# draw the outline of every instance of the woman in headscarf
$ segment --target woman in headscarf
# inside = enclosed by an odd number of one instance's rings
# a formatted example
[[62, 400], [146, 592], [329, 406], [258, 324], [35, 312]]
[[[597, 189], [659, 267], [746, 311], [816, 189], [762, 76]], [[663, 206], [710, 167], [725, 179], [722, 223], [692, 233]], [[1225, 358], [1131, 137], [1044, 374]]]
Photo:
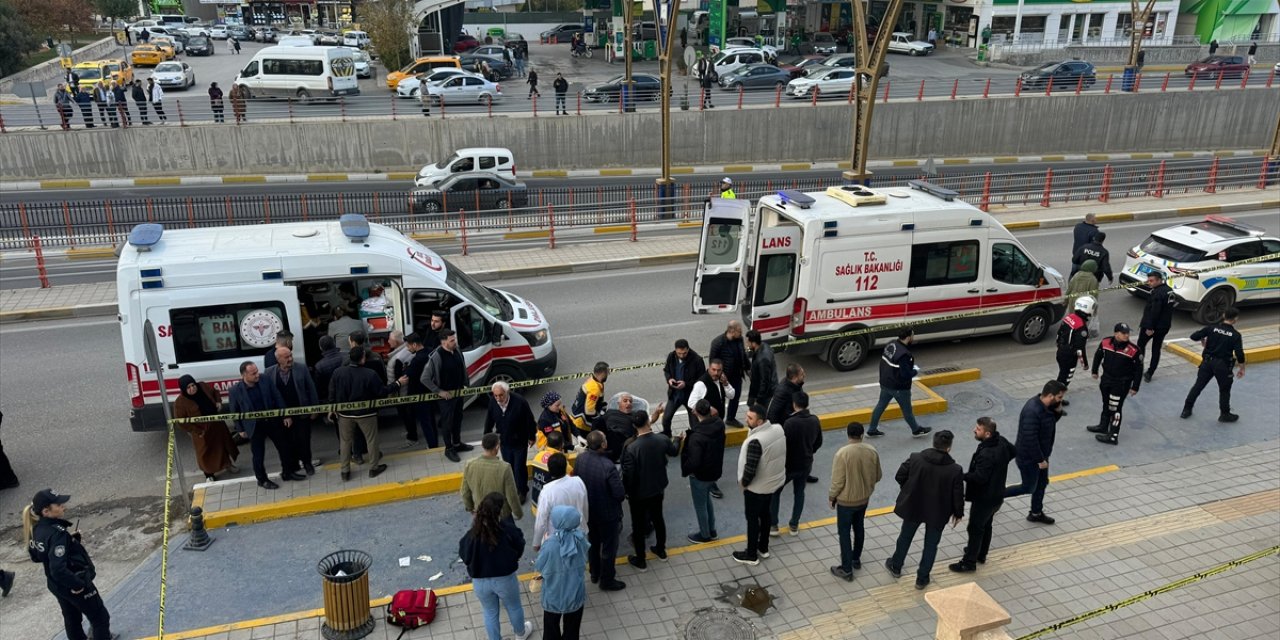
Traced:
[[548, 391], [543, 397], [540, 404], [543, 410], [538, 420], [535, 447], [540, 450], [546, 447], [546, 435], [558, 430], [563, 434], [564, 449], [565, 453], [573, 451], [573, 439], [571, 435], [572, 420], [564, 408], [561, 395], [554, 391]]
[[[226, 470], [236, 473], [240, 470], [233, 462], [238, 456], [238, 450], [225, 423], [221, 421], [182, 423], [181, 428], [191, 436], [199, 467], [205, 474], [207, 481], [214, 481], [216, 474]], [[197, 418], [220, 413], [220, 395], [209, 383], [197, 383], [192, 375], [183, 375], [179, 381], [180, 395], [174, 405], [174, 418]]]
[[557, 505], [552, 509], [551, 520], [555, 530], [542, 544], [535, 564], [542, 577], [541, 603], [544, 611], [544, 628], [543, 637], [547, 640], [578, 640], [580, 626], [586, 601], [585, 574], [587, 559], [588, 542], [580, 529], [581, 515], [577, 508], [569, 505]]
[[501, 640], [500, 607], [505, 607], [517, 639], [525, 640], [533, 633], [534, 624], [525, 619], [517, 573], [526, 544], [524, 535], [511, 518], [501, 518], [506, 502], [502, 493], [491, 492], [477, 506], [472, 526], [459, 543], [459, 556], [464, 562], [471, 577], [475, 595], [481, 602], [488, 640]]

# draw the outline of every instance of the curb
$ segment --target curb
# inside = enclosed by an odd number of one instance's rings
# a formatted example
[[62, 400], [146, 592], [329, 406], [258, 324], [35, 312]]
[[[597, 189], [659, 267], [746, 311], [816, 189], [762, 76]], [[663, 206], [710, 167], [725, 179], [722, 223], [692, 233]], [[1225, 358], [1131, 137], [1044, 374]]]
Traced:
[[67, 307], [60, 307], [0, 312], [0, 324], [16, 323], [34, 320], [80, 318], [102, 316], [110, 316], [118, 314], [118, 303], [98, 303]]
[[[240, 526], [340, 510], [372, 506], [397, 501], [454, 493], [460, 489], [462, 477], [461, 471], [424, 477], [405, 482], [387, 483], [343, 491], [293, 498], [281, 501], [217, 511], [204, 511], [205, 527], [212, 529], [236, 525]], [[980, 369], [965, 369], [957, 371], [923, 375], [914, 380], [914, 388], [925, 397], [911, 401], [914, 414], [925, 415], [947, 412], [948, 401], [933, 391], [931, 387], [979, 380], [982, 375]], [[852, 420], [868, 421], [873, 410], [869, 407], [819, 415], [823, 430], [841, 430]], [[726, 432], [726, 447], [739, 446], [746, 439], [747, 428], [729, 428]], [[206, 488], [199, 485], [194, 491], [192, 506], [204, 507]], [[405, 453], [401, 459], [441, 453], [441, 448]], [[896, 404], [884, 412], [883, 419], [897, 419], [903, 415]], [[848, 390], [854, 387], [844, 387], [824, 391], [830, 393]]]
[[[125, 188], [147, 186], [194, 186], [324, 182], [370, 182], [413, 181], [417, 173], [396, 171], [383, 173], [340, 173], [159, 177], [10, 181], [0, 182], [0, 191], [58, 190], [71, 189]], [[1057, 154], [927, 159], [893, 159], [869, 161], [868, 169], [880, 169], [924, 166], [931, 161], [943, 165], [979, 165], [1020, 163], [1186, 159], [1221, 157], [1262, 157], [1268, 155], [1266, 149], [1184, 152], [1148, 152], [1097, 154]], [[846, 162], [798, 162], [672, 167], [673, 175], [716, 175], [728, 173], [829, 171], [849, 169], [850, 163]], [[661, 168], [548, 169], [517, 172], [519, 178], [534, 179], [661, 176]]]
[[[1253, 364], [1280, 360], [1280, 344], [1275, 344], [1245, 349], [1246, 364]], [[1179, 356], [1197, 366], [1201, 365], [1202, 361], [1201, 355], [1179, 344], [1171, 343], [1165, 343], [1164, 348], [1174, 354]]]

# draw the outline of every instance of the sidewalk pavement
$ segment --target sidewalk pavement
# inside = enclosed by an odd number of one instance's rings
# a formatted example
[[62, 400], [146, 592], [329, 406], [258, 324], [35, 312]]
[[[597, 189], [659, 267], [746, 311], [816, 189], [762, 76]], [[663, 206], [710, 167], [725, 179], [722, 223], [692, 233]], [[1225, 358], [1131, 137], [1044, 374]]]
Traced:
[[[642, 227], [636, 241], [614, 240], [564, 245], [554, 249], [544, 248], [510, 251], [483, 252], [467, 256], [450, 255], [450, 260], [461, 269], [483, 281], [540, 276], [570, 272], [629, 268], [693, 260], [696, 255], [698, 239], [694, 234], [675, 236], [646, 236]], [[1163, 198], [1140, 198], [1119, 200], [1108, 203], [1082, 202], [1045, 208], [1038, 206], [993, 206], [991, 213], [1010, 230], [1073, 226], [1088, 212], [1096, 213], [1100, 224], [1141, 220], [1208, 215], [1280, 207], [1280, 189], [1272, 187], [1265, 190], [1248, 189], [1208, 194], [1171, 194]], [[111, 315], [117, 312], [115, 283], [92, 283], [59, 286], [46, 289], [0, 289], [0, 323], [40, 319]]]
[[[1280, 487], [1275, 399], [1280, 364], [1257, 363], [1234, 386], [1235, 409], [1244, 419], [1228, 426], [1217, 423], [1212, 388], [1189, 420], [1178, 419], [1182, 398], [1195, 376], [1193, 363], [1169, 356], [1151, 383], [1127, 403], [1120, 446], [1100, 445], [1082, 427], [1095, 421], [1101, 407], [1095, 383], [1084, 379], [1073, 386], [1071, 412], [1059, 425], [1046, 506], [1060, 524], [1047, 528], [1023, 522], [1024, 498], [1013, 499], [997, 521], [997, 551], [977, 575], [979, 583], [1014, 613], [1017, 630], [1024, 631], [1104, 605], [1257, 550], [1280, 522], [1273, 507], [1252, 513], [1248, 522], [1210, 510], [1211, 517], [1189, 507]], [[885, 476], [872, 497], [865, 567], [851, 586], [826, 574], [837, 554], [823, 482], [807, 490], [800, 536], [775, 539], [777, 557], [749, 570], [727, 560], [745, 529], [741, 502], [725, 483], [727, 498], [715, 502], [720, 543], [689, 548], [682, 535], [696, 528], [688, 490], [671, 463], [665, 505], [671, 561], [650, 560], [648, 575], [621, 565], [618, 576], [629, 584], [625, 594], [603, 594], [590, 586], [586, 636], [677, 638], [696, 615], [717, 607], [718, 585], [753, 577], [781, 598], [776, 612], [752, 620], [762, 637], [852, 637], [850, 630], [892, 638], [920, 638], [933, 623], [908, 577], [896, 583], [880, 567], [896, 537], [897, 519], [887, 515], [898, 491], [892, 474], [909, 453], [927, 447], [929, 438], [910, 438], [901, 420], [882, 424], [887, 436], [869, 441], [879, 450]], [[482, 625], [462, 567], [456, 564], [457, 539], [470, 521], [455, 494], [437, 496], [209, 531], [217, 542], [202, 554], [179, 550], [188, 534], [175, 531], [168, 560], [167, 629], [216, 629], [166, 638], [315, 638], [321, 586], [313, 568], [320, 557], [337, 549], [360, 548], [374, 557], [369, 586], [375, 609], [398, 589], [428, 586], [446, 595], [441, 616], [429, 631], [432, 638], [473, 638]], [[976, 415], [990, 415], [1012, 440], [1021, 407], [1057, 369], [1051, 361], [1032, 367], [990, 372], [981, 379], [937, 388], [949, 411], [923, 418], [923, 424], [957, 433], [953, 458], [966, 465], [976, 443], [966, 435]], [[158, 550], [108, 595], [114, 625], [128, 636], [154, 632], [160, 573]], [[1209, 621], [1224, 626], [1276, 614], [1277, 604], [1248, 590], [1221, 596], [1253, 615]], [[933, 584], [946, 587], [964, 581], [949, 575], [945, 565], [959, 556], [965, 540], [962, 530], [945, 533]], [[829, 430], [811, 472], [826, 481], [842, 436]], [[855, 399], [858, 390], [814, 395], [815, 404]], [[1151, 626], [1101, 636], [1150, 637]], [[732, 451], [726, 456], [724, 480], [731, 481], [737, 461]], [[381, 622], [374, 638], [394, 638]], [[530, 536], [532, 517], [517, 522]], [[783, 510], [793, 502], [789, 490], [782, 498]], [[410, 568], [400, 568], [396, 559], [410, 557]], [[1263, 637], [1244, 632], [1231, 638]], [[919, 547], [907, 566], [913, 570]]]

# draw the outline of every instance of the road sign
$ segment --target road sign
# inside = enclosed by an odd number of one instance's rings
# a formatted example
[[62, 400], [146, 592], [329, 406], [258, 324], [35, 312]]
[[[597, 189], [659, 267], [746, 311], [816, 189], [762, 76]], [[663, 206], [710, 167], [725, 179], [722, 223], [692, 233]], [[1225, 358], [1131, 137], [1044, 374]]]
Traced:
[[72, 54], [72, 49], [69, 43], [62, 42], [58, 44], [57, 50], [60, 57], [69, 58]]
[[13, 86], [13, 92], [16, 96], [24, 98], [45, 98], [47, 91], [43, 82], [25, 82], [23, 83], [18, 83]]

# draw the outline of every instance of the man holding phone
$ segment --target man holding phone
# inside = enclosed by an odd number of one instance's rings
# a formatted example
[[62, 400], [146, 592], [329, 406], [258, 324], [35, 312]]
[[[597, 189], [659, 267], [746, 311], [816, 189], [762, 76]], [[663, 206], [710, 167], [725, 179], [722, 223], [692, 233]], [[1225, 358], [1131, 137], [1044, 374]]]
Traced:
[[92, 627], [94, 640], [116, 640], [121, 636], [110, 633], [110, 616], [100, 595], [93, 582], [96, 576], [95, 567], [81, 541], [78, 525], [68, 532], [71, 523], [64, 518], [70, 495], [59, 495], [51, 489], [45, 489], [34, 495], [32, 509], [41, 516], [34, 528], [28, 551], [32, 561], [43, 564], [49, 589], [60, 605], [68, 640], [88, 640], [82, 621], [87, 617]]

